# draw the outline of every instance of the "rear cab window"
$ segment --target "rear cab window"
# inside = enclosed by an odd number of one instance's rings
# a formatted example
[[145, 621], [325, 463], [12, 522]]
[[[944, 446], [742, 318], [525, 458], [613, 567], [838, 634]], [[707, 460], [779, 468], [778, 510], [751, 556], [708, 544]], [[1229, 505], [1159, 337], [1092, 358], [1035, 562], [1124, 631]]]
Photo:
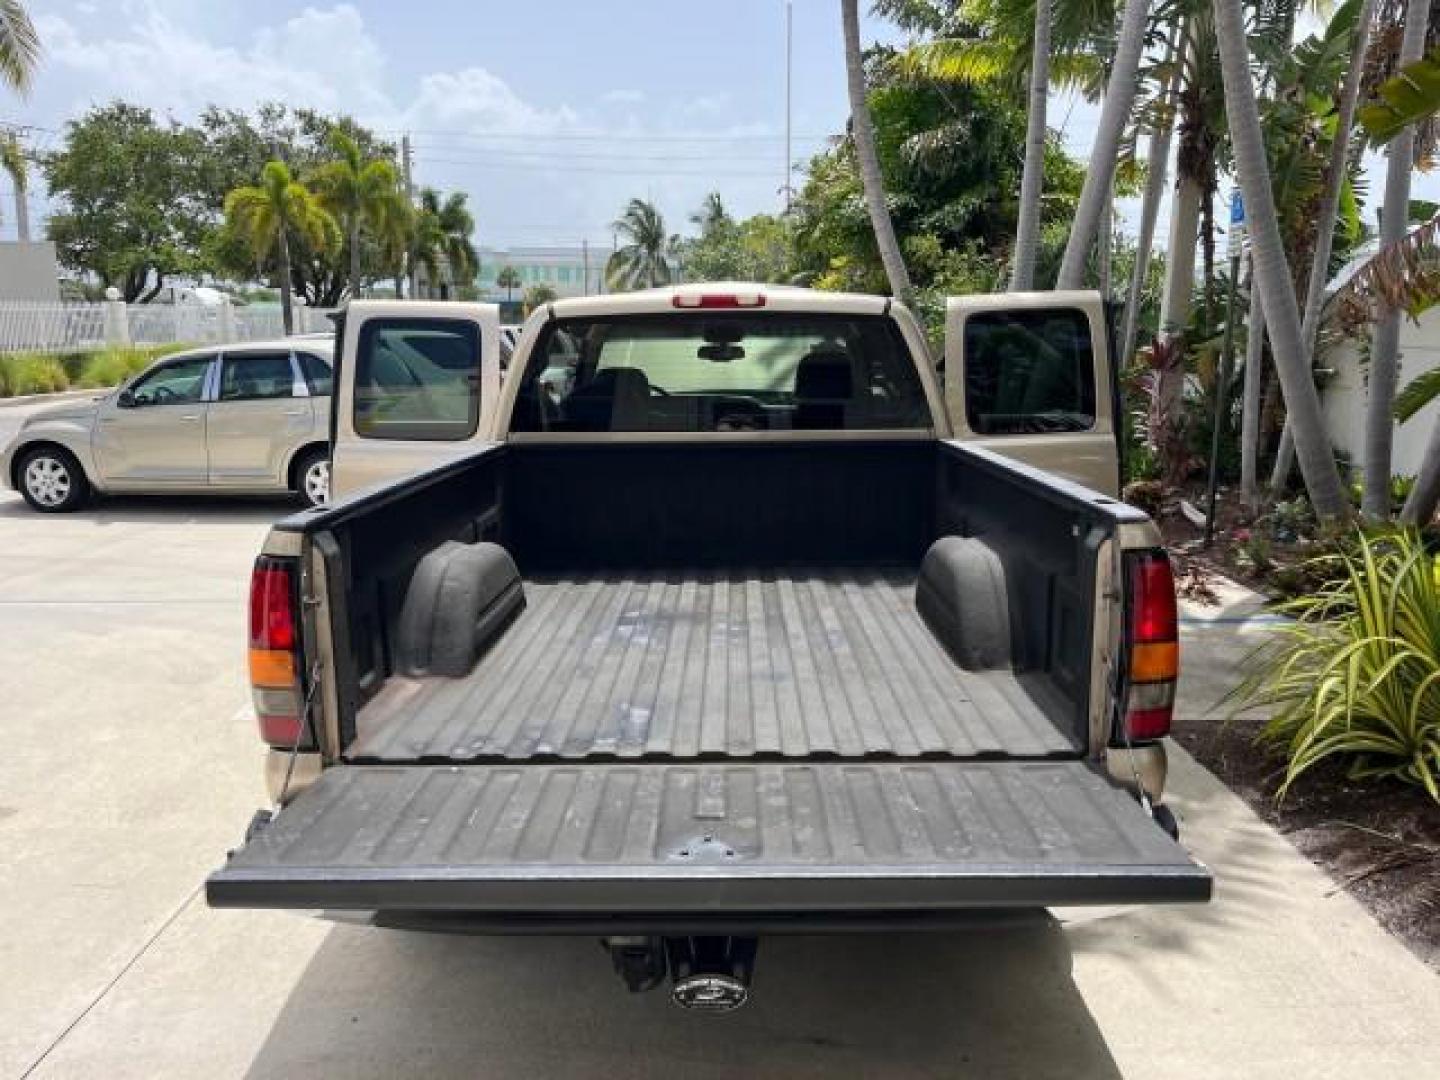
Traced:
[[365, 321], [360, 328], [354, 378], [353, 426], [359, 437], [427, 441], [459, 441], [475, 434], [480, 419], [480, 328], [470, 320], [375, 318]]
[[929, 429], [933, 421], [914, 358], [894, 321], [883, 315], [853, 316], [792, 312], [708, 314], [611, 316], [556, 321], [543, 328], [522, 378], [510, 427], [515, 432], [646, 432], [824, 431]]
[[1096, 423], [1094, 353], [1090, 320], [1084, 311], [1074, 308], [1039, 308], [972, 313], [964, 323], [964, 386], [966, 423], [976, 435], [1010, 435], [1089, 431]]

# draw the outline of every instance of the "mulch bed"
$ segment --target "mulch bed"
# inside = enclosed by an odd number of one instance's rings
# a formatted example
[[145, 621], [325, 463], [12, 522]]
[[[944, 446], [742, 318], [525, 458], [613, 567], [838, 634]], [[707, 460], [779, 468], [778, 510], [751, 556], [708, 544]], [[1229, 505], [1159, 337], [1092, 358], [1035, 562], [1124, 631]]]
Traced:
[[[1284, 772], [1282, 759], [1257, 747], [1254, 740], [1265, 718], [1244, 713], [1225, 725], [1179, 721], [1173, 735], [1186, 749], [1336, 881], [1336, 888], [1350, 891], [1376, 919], [1432, 967], [1440, 972], [1440, 808], [1422, 790], [1395, 782], [1350, 782], [1339, 764], [1316, 766], [1279, 802], [1275, 797]], [[1216, 543], [1208, 552], [1198, 549], [1199, 530], [1177, 514], [1163, 512], [1159, 523], [1174, 554], [1179, 587], [1192, 601], [1206, 602], [1207, 578], [1217, 572], [1264, 592], [1266, 586], [1236, 560], [1231, 532], [1237, 522], [1222, 509]], [[1292, 553], [1276, 551], [1281, 560]]]

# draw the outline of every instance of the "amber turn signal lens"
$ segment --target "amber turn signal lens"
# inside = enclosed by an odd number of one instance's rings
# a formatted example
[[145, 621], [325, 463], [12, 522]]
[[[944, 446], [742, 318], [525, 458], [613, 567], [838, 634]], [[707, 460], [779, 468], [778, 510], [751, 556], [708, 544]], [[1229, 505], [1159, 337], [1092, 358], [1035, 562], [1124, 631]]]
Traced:
[[293, 652], [251, 648], [249, 652], [249, 668], [251, 685], [258, 687], [293, 687], [297, 680]]
[[1168, 642], [1135, 644], [1131, 649], [1130, 666], [1130, 677], [1133, 682], [1152, 682], [1172, 680], [1178, 677], [1179, 646], [1177, 642]]

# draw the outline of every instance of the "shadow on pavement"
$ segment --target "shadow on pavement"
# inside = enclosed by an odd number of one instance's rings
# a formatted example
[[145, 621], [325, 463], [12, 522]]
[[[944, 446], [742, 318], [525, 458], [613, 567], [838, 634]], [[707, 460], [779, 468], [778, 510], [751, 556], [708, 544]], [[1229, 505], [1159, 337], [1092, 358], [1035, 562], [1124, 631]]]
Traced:
[[248, 1075], [253, 1078], [310, 1075], [375, 1076], [684, 1076], [742, 1073], [748, 1076], [918, 1075], [1094, 1079], [1120, 1074], [1071, 976], [1071, 956], [1061, 929], [1047, 916], [1038, 914], [1033, 924], [964, 933], [762, 939], [751, 1004], [722, 1018], [686, 1013], [669, 1004], [667, 989], [631, 996], [610, 969], [608, 958], [592, 938], [471, 938], [340, 927], [330, 932], [287, 1001]]
[[254, 496], [174, 495], [132, 495], [98, 496], [77, 511], [59, 515], [43, 514], [34, 511], [18, 497], [0, 500], [0, 521], [47, 526], [60, 521], [87, 522], [98, 524], [266, 524], [304, 509], [296, 498], [283, 495]]

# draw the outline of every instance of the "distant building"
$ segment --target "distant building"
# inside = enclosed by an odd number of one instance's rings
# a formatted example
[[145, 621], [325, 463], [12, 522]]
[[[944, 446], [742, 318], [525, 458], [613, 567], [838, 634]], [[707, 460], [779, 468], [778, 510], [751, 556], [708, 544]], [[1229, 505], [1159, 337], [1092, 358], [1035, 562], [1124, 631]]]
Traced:
[[58, 269], [55, 245], [49, 241], [10, 241], [0, 243], [0, 300], [58, 302], [60, 298]]
[[504, 301], [508, 291], [497, 283], [496, 279], [502, 268], [511, 267], [519, 274], [520, 284], [512, 290], [514, 301], [520, 301], [525, 290], [536, 285], [547, 285], [560, 297], [582, 296], [604, 292], [604, 265], [611, 252], [609, 246], [590, 245], [587, 250], [584, 246], [566, 247], [515, 247], [507, 249], [480, 248], [480, 268], [476, 283], [484, 299]]

